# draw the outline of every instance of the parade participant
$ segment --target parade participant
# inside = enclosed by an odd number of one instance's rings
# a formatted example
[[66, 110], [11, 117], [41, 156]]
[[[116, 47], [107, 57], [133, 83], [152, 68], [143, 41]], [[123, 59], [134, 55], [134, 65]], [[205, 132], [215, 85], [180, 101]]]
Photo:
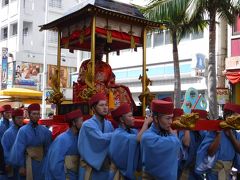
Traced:
[[173, 115], [173, 103], [161, 100], [153, 100], [151, 105], [152, 111], [153, 123], [149, 129], [143, 133], [141, 143], [142, 162], [143, 170], [143, 175], [142, 180], [157, 179], [177, 180], [178, 158], [180, 150], [180, 143], [177, 137], [177, 135], [172, 133], [171, 126]]
[[51, 142], [51, 132], [45, 127], [41, 125], [37, 125], [40, 117], [40, 105], [35, 103], [28, 106], [28, 112], [30, 120], [28, 124], [19, 129], [17, 136], [11, 151], [10, 160], [12, 164], [19, 167], [19, 174], [23, 176], [26, 175], [26, 179], [37, 180], [43, 180], [44, 176], [42, 172], [43, 163], [43, 159], [45, 156]]
[[1, 180], [5, 180], [6, 179], [5, 172], [5, 168], [4, 153], [3, 148], [1, 142], [0, 144], [0, 178]]
[[[180, 160], [179, 167], [179, 179], [182, 180], [200, 180], [204, 178], [200, 175], [195, 173], [195, 167], [196, 157], [197, 151], [199, 146], [203, 140], [207, 132], [205, 131], [195, 131], [185, 130], [179, 132], [179, 138], [182, 144], [184, 155], [185, 155], [183, 159]], [[199, 119], [207, 119], [207, 111], [203, 110], [196, 109], [192, 109], [191, 112], [191, 113], [195, 113], [199, 114]]]
[[9, 104], [5, 105], [0, 108], [0, 112], [2, 113], [2, 118], [0, 124], [0, 141], [4, 133], [11, 125], [11, 120], [10, 122], [11, 117], [11, 113], [12, 109], [11, 105], [7, 105]]
[[[112, 171], [109, 179], [121, 179], [119, 178], [126, 179], [135, 179], [134, 174], [137, 168], [140, 163], [140, 145], [139, 143], [141, 139], [142, 134], [148, 127], [148, 126], [152, 121], [152, 117], [147, 117], [144, 122], [144, 123], [139, 133], [137, 129], [133, 129], [134, 123], [134, 119], [131, 108], [129, 104], [126, 103], [121, 105], [117, 108], [111, 112], [112, 118], [119, 123], [119, 128], [115, 129], [115, 130], [112, 136], [109, 148], [109, 155], [112, 162], [111, 169]], [[115, 155], [117, 151], [117, 156]]]
[[[112, 70], [111, 66], [102, 60], [103, 58], [104, 48], [103, 50], [102, 44], [96, 49], [95, 62], [95, 73], [96, 71], [95, 78], [95, 82], [100, 84], [106, 87], [108, 86], [112, 74]], [[83, 85], [88, 82], [86, 81], [88, 77], [88, 69], [91, 64], [91, 59], [87, 59], [89, 60], [85, 60], [81, 65], [79, 72], [78, 82]], [[104, 90], [103, 88], [102, 90]]]
[[10, 160], [10, 153], [15, 140], [20, 127], [23, 125], [23, 110], [21, 109], [16, 109], [12, 111], [12, 116], [13, 124], [8, 130], [7, 129], [3, 135], [1, 142], [3, 147], [4, 153], [5, 165], [6, 163], [5, 167], [8, 179], [16, 180], [19, 179], [26, 179], [22, 177], [21, 177], [18, 172], [19, 168], [15, 166], [13, 166]]
[[69, 123], [69, 129], [65, 132], [60, 135], [54, 140], [49, 149], [44, 167], [45, 180], [67, 180], [65, 179], [73, 180], [78, 180], [79, 156], [77, 145], [79, 131], [82, 125], [83, 119], [81, 110], [78, 109], [67, 114], [66, 115], [66, 119]]
[[88, 60], [83, 61], [79, 69], [79, 73], [77, 82], [73, 84], [73, 101], [75, 102], [79, 102], [86, 101], [86, 95], [88, 94], [85, 92], [91, 90], [89, 89], [94, 89], [99, 93], [104, 93], [107, 97], [111, 96], [108, 94], [113, 94], [113, 100], [116, 106], [118, 106], [121, 104], [126, 102], [131, 104], [136, 109], [135, 105], [136, 106], [129, 89], [128, 87], [121, 84], [119, 84], [115, 83], [115, 76], [110, 65], [107, 63], [103, 61], [103, 55], [107, 53], [106, 48], [106, 41], [100, 38], [96, 38], [95, 57], [95, 66], [94, 73], [95, 71], [94, 80], [94, 85], [93, 87], [92, 81], [93, 77], [92, 76], [92, 63], [91, 59], [86, 59]]
[[114, 130], [112, 125], [110, 121], [104, 118], [108, 113], [108, 106], [106, 98], [104, 94], [98, 93], [93, 95], [89, 101], [89, 104], [94, 113], [94, 114], [91, 118], [84, 122], [79, 134], [78, 144], [78, 148], [81, 158], [80, 165], [79, 180], [88, 180], [90, 179], [95, 180], [107, 180], [109, 175], [110, 161], [108, 157], [109, 146], [113, 130]]
[[[231, 170], [233, 163], [239, 164], [240, 162], [239, 158], [235, 158], [240, 155], [238, 154], [240, 151], [240, 135], [235, 130], [227, 129], [228, 130], [221, 131], [209, 132], [205, 137], [203, 141], [200, 145], [197, 154], [196, 163], [196, 167], [195, 171], [200, 174], [206, 173], [206, 178], [209, 180], [225, 179], [229, 179]], [[224, 105], [224, 110], [225, 118], [227, 118], [226, 111], [228, 115], [240, 115], [240, 105], [239, 105], [229, 103]]]

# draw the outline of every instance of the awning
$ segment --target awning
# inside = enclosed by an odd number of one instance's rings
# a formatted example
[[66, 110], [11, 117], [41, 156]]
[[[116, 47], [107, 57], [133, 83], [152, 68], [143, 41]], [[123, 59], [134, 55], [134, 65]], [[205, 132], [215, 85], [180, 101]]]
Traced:
[[9, 89], [2, 90], [0, 91], [0, 95], [3, 96], [8, 96], [22, 98], [33, 97], [31, 98], [37, 99], [42, 98], [42, 93], [43, 92], [34, 90], [22, 88], [7, 88]]
[[225, 74], [228, 80], [233, 84], [235, 84], [240, 83], [240, 70], [227, 70], [227, 72]]
[[[21, 88], [8, 88], [10, 89], [1, 90], [0, 93], [0, 105], [6, 104], [7, 101], [10, 104], [20, 103], [27, 104], [37, 103], [41, 104], [42, 102], [42, 94], [44, 94], [40, 91], [33, 90], [29, 89]], [[72, 100], [65, 100], [61, 103], [64, 104], [72, 104]]]

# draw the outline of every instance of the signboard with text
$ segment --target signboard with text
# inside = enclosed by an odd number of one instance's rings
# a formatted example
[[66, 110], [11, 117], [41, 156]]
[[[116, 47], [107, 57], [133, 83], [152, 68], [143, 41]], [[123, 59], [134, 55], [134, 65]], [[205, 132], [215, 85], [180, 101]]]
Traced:
[[8, 48], [4, 48], [3, 46], [2, 51], [2, 71], [1, 76], [2, 80], [1, 83], [2, 81], [1, 85], [1, 89], [5, 89], [7, 88], [7, 84], [8, 68]]

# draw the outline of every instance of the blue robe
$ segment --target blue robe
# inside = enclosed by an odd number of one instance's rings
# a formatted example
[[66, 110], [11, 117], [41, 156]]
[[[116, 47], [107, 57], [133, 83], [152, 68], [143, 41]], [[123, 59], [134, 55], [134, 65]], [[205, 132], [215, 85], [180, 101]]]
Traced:
[[[202, 143], [201, 143], [197, 152], [196, 163], [196, 167], [195, 171], [199, 174], [207, 173], [207, 179], [212, 180], [217, 180], [218, 178], [218, 173], [211, 171], [211, 169], [215, 164], [217, 160], [228, 161], [232, 161], [239, 164], [240, 163], [235, 161], [240, 161], [238, 160], [240, 159], [236, 158], [238, 154], [236, 152], [231, 142], [224, 132], [221, 132], [221, 138], [219, 146], [217, 151], [215, 154], [215, 156], [210, 159], [210, 156], [208, 156], [207, 152], [210, 145], [214, 140], [216, 136], [216, 132], [209, 132], [204, 139]], [[235, 131], [234, 130], [234, 134], [237, 139], [240, 140], [240, 134], [239, 134]]]
[[[180, 160], [179, 169], [179, 171], [182, 171], [184, 169], [188, 169], [189, 171], [189, 173], [188, 180], [193, 180], [202, 179], [201, 175], [195, 173], [194, 169], [195, 165], [197, 151], [199, 146], [203, 140], [207, 132], [205, 131], [190, 131], [190, 143], [189, 147], [184, 146], [184, 145], [182, 142], [184, 135], [184, 131], [180, 131], [179, 134], [179, 138], [182, 144], [183, 149], [184, 153], [184, 158]], [[181, 172], [180, 173], [181, 175]]]
[[61, 180], [66, 180], [66, 175], [71, 180], [77, 180], [78, 178], [78, 173], [69, 170], [65, 172], [64, 160], [66, 155], [79, 155], [78, 151], [77, 146], [78, 135], [74, 135], [71, 129], [68, 129], [68, 130], [60, 135], [54, 140], [49, 149], [47, 154], [45, 163], [44, 164], [44, 168], [45, 180], [56, 180], [54, 179]]
[[5, 180], [6, 178], [5, 172], [5, 168], [4, 153], [3, 148], [1, 142], [0, 145], [0, 180]]
[[4, 133], [12, 124], [12, 122], [6, 119], [2, 118], [0, 122], [0, 142], [1, 140], [1, 139]]
[[[110, 121], [104, 119], [104, 125], [97, 119], [95, 115], [93, 117], [84, 122], [79, 134], [78, 144], [78, 148], [81, 158], [86, 162], [93, 168], [92, 179], [93, 180], [107, 180], [109, 175], [109, 170], [105, 170], [101, 169], [103, 164], [103, 163], [107, 157], [108, 152], [109, 150], [109, 146], [113, 130], [114, 130], [112, 125]], [[84, 168], [80, 167], [79, 176], [79, 180], [84, 180], [85, 170]]]
[[[137, 169], [139, 161], [140, 161], [140, 146], [138, 142], [137, 141], [137, 130], [132, 128], [130, 132], [128, 132], [119, 126], [114, 132], [112, 136], [109, 148], [109, 154], [110, 158], [114, 163], [121, 173], [125, 178], [126, 179], [131, 179], [131, 180], [135, 179], [135, 178], [134, 174]], [[112, 171], [109, 179], [112, 180], [115, 174]]]
[[[47, 152], [52, 139], [51, 136], [51, 132], [45, 127], [41, 125], [36, 125], [38, 126], [34, 127], [32, 122], [29, 122], [28, 124], [20, 128], [13, 146], [12, 149], [10, 157], [10, 162], [15, 165], [21, 167], [25, 167], [26, 156], [25, 155], [26, 149], [29, 147], [43, 146], [44, 148], [44, 156], [45, 156]], [[32, 164], [33, 178], [35, 180], [43, 180], [44, 175], [43, 174], [42, 170], [43, 164], [44, 159], [41, 161], [32, 160]]]
[[146, 131], [143, 133], [141, 142], [142, 164], [144, 173], [145, 172], [157, 179], [168, 180], [176, 180], [177, 178], [178, 162], [178, 158], [180, 151], [180, 142], [177, 136], [170, 134], [165, 136], [161, 135], [159, 135], [159, 131], [155, 126], [153, 123], [150, 128]]
[[7, 129], [3, 135], [1, 142], [3, 147], [4, 152], [4, 156], [5, 162], [6, 164], [12, 166], [13, 170], [13, 177], [9, 177], [8, 179], [12, 179], [15, 180], [20, 179], [24, 179], [24, 177], [21, 177], [18, 172], [19, 168], [20, 167], [14, 166], [12, 165], [10, 161], [10, 153], [15, 140], [18, 132], [19, 128], [17, 127], [13, 124], [9, 129]]

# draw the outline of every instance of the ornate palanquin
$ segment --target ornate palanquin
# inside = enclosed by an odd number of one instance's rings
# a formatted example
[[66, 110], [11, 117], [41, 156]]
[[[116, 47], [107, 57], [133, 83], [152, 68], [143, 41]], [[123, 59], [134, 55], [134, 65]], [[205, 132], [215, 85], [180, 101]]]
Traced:
[[[82, 64], [88, 74], [85, 82], [78, 81], [74, 83], [73, 92], [73, 102], [77, 103], [86, 101], [95, 91], [100, 89], [109, 95], [109, 100], [113, 96], [115, 102], [124, 94], [129, 98], [128, 102], [132, 101], [130, 92], [128, 88], [122, 85], [111, 83], [111, 79], [108, 83], [97, 82], [95, 76], [96, 76], [95, 69], [95, 52], [100, 47], [96, 45], [99, 41], [105, 43], [104, 48], [104, 52], [106, 56], [106, 61], [108, 64], [108, 53], [116, 51], [119, 55], [120, 50], [132, 48], [132, 49], [137, 50], [137, 48], [142, 47], [143, 49], [142, 59], [138, 59], [142, 62], [142, 75], [141, 79], [142, 85], [142, 91], [140, 98], [142, 101], [142, 111], [141, 116], [135, 118], [135, 126], [140, 128], [144, 120], [146, 103], [152, 99], [152, 94], [148, 90], [147, 86], [149, 81], [146, 75], [146, 41], [147, 31], [150, 30], [156, 29], [160, 30], [165, 28], [165, 24], [161, 23], [149, 21], [142, 15], [136, 7], [126, 4], [109, 0], [87, 0], [75, 7], [64, 16], [44, 25], [40, 26], [41, 30], [50, 30], [58, 32], [58, 41], [57, 62], [58, 70], [55, 78], [57, 83], [52, 84], [54, 92], [49, 100], [50, 102], [55, 103], [59, 106], [61, 104], [62, 98], [60, 87], [61, 48], [69, 49], [70, 52], [74, 52], [74, 50], [91, 51], [91, 58], [86, 65]], [[219, 124], [223, 121], [209, 120], [201, 120], [197, 119], [188, 121], [190, 119], [183, 117], [182, 121], [178, 125], [183, 126], [175, 128], [185, 129], [198, 130], [218, 130], [222, 128], [229, 128], [233, 127], [232, 124], [238, 124], [239, 118], [231, 119], [229, 121], [230, 125], [225, 123]], [[51, 125], [64, 122], [63, 116], [57, 114], [52, 121], [45, 120], [40, 121], [40, 123]], [[109, 77], [110, 72], [107, 72]]]
[[[61, 48], [69, 49], [70, 52], [74, 52], [74, 50], [91, 51], [91, 59], [81, 66], [78, 79], [82, 78], [81, 77], [80, 73], [84, 72], [85, 74], [84, 82], [79, 80], [73, 84], [73, 103], [87, 102], [93, 93], [101, 91], [105, 92], [109, 98], [109, 104], [114, 106], [118, 103], [128, 102], [135, 105], [128, 87], [114, 83], [103, 81], [98, 81], [99, 77], [98, 72], [102, 72], [105, 74], [103, 78], [109, 78], [113, 74], [111, 69], [108, 73], [107, 65], [103, 72], [99, 66], [95, 61], [95, 56], [96, 52], [100, 46], [98, 45], [101, 41], [101, 48], [104, 48], [104, 54], [107, 56], [106, 61], [108, 64], [108, 53], [116, 51], [118, 55], [121, 50], [131, 48], [135, 50], [139, 47], [143, 47], [143, 58], [138, 60], [142, 61], [143, 66], [142, 73], [142, 86], [143, 92], [141, 97], [142, 103], [142, 114], [144, 117], [147, 96], [152, 95], [148, 92], [144, 93], [147, 90], [146, 85], [146, 39], [147, 31], [155, 29], [161, 30], [165, 28], [164, 24], [147, 20], [135, 6], [110, 0], [87, 0], [76, 6], [64, 16], [56, 20], [44, 25], [42, 25], [40, 30], [49, 30], [58, 31], [58, 67], [60, 67]], [[58, 97], [59, 91], [56, 91], [52, 97]], [[55, 99], [50, 99], [49, 102], [59, 102]], [[58, 74], [58, 80], [60, 77]], [[53, 89], [57, 89], [54, 86]]]

